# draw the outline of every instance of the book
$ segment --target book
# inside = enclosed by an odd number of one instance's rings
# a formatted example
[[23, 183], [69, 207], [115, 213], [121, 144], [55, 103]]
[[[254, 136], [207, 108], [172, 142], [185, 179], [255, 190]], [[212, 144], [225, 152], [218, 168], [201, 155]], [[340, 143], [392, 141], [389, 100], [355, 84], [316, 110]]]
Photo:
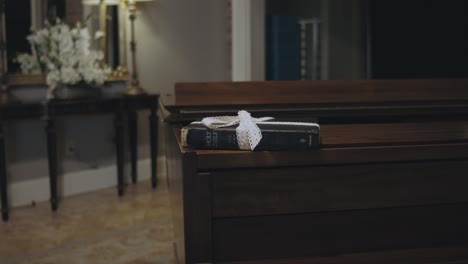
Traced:
[[[273, 121], [269, 122], [256, 123], [260, 129], [262, 134], [262, 139], [254, 150], [306, 150], [318, 148], [319, 144], [319, 125], [311, 123], [305, 123], [298, 125], [285, 124], [281, 122], [276, 122]], [[191, 147], [198, 149], [214, 149], [237, 150], [239, 149], [236, 132], [236, 126], [225, 127], [213, 129], [208, 128], [200, 122], [194, 122], [182, 128], [181, 133], [182, 146]]]

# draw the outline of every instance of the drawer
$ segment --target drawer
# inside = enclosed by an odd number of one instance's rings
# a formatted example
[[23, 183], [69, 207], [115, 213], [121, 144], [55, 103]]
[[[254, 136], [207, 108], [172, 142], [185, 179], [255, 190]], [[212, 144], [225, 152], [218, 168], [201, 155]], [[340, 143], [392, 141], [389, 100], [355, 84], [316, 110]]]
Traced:
[[[422, 248], [432, 248], [445, 247], [453, 245], [463, 245], [468, 243], [468, 204], [453, 205], [447, 205], [395, 208], [341, 211], [301, 214], [222, 218], [218, 218], [213, 221], [213, 246], [215, 263], [222, 262], [261, 259], [292, 258], [332, 255], [342, 255], [355, 253]], [[414, 263], [390, 261], [387, 263]], [[355, 263], [380, 263], [378, 262], [362, 262], [358, 261]], [[431, 261], [423, 263], [436, 263]]]
[[212, 173], [213, 178], [213, 217], [219, 217], [303, 213], [326, 211], [427, 205], [468, 202], [468, 161], [435, 161], [416, 163], [396, 163], [344, 166], [289, 168], [218, 171]]

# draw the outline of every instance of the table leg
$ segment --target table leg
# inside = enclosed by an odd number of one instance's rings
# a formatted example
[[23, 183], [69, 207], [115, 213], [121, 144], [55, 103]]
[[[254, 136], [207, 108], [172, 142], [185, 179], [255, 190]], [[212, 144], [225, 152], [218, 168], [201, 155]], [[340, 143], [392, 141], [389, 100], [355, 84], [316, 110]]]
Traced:
[[3, 124], [0, 123], [0, 183], [1, 205], [1, 209], [2, 217], [3, 221], [8, 221], [9, 217], [8, 210], [7, 189], [7, 179], [6, 171], [5, 144], [4, 133]]
[[138, 149], [137, 132], [138, 134], [137, 121], [138, 115], [136, 111], [129, 111], [128, 116], [129, 138], [130, 145], [131, 165], [131, 178], [134, 185], [137, 181], [137, 168], [138, 152], [137, 154]]
[[150, 122], [150, 141], [151, 147], [150, 145], [151, 153], [151, 176], [152, 186], [154, 189], [157, 185], [157, 168], [158, 138], [158, 120], [156, 112], [156, 107], [155, 105], [151, 107]]
[[121, 112], [117, 113], [116, 112], [115, 123], [116, 142], [117, 174], [117, 181], [118, 195], [121, 196], [124, 194], [124, 175], [123, 177], [124, 171], [124, 126], [123, 115]]
[[56, 133], [56, 129], [55, 120], [51, 118], [51, 119], [47, 120], [46, 135], [47, 133], [47, 146], [48, 160], [49, 168], [50, 188], [51, 198], [50, 203], [51, 201], [51, 207], [53, 211], [56, 211], [58, 206], [57, 189], [57, 154]]

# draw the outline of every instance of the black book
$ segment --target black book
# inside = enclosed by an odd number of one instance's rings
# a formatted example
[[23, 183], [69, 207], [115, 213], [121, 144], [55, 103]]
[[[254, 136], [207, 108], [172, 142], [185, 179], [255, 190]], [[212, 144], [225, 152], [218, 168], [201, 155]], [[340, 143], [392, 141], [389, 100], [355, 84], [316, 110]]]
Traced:
[[[306, 150], [318, 148], [319, 144], [319, 125], [314, 123], [302, 123], [286, 124], [274, 121], [270, 121], [256, 124], [260, 128], [262, 135], [262, 139], [254, 150]], [[208, 128], [200, 122], [194, 122], [182, 128], [181, 135], [182, 145], [192, 147], [198, 149], [214, 149], [239, 150], [236, 133], [236, 129], [237, 125], [233, 126], [213, 129]]]

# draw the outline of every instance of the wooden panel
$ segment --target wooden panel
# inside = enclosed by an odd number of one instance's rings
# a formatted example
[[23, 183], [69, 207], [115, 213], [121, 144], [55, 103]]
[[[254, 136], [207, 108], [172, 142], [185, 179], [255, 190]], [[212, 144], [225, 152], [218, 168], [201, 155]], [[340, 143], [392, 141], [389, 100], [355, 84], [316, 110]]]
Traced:
[[287, 109], [282, 109], [276, 108], [272, 109], [257, 107], [234, 106], [229, 108], [224, 107], [209, 110], [207, 109], [199, 111], [183, 111], [183, 113], [174, 112], [170, 112], [161, 105], [161, 111], [163, 114], [163, 121], [175, 124], [186, 124], [196, 120], [200, 120], [208, 116], [228, 116], [237, 115], [239, 109], [241, 108], [251, 113], [253, 117], [258, 117], [271, 116], [280, 119], [284, 119], [300, 121], [305, 117], [312, 117], [317, 118], [321, 124], [358, 123], [366, 123], [378, 121], [381, 122], [389, 122], [400, 121], [406, 119], [410, 119], [414, 121], [425, 120], [431, 119], [433, 121], [449, 118], [453, 120], [457, 118], [462, 119], [466, 119], [468, 115], [468, 105], [464, 106], [456, 104], [439, 108], [432, 105], [425, 107], [417, 107], [413, 108], [409, 107], [398, 108], [380, 107], [351, 107], [322, 107], [316, 106], [305, 108], [294, 107]]
[[337, 255], [352, 253], [430, 247], [441, 247], [468, 243], [468, 205], [464, 204], [454, 205], [398, 208], [344, 211], [321, 213], [233, 218], [223, 218], [215, 219], [213, 223], [214, 252], [215, 262], [265, 259], [307, 257], [312, 256]]
[[184, 221], [185, 227], [186, 257], [186, 263], [204, 263], [212, 261], [212, 238], [211, 227], [212, 223], [211, 206], [211, 175], [208, 173], [188, 173], [184, 172], [184, 209], [185, 217]]
[[175, 95], [161, 96], [162, 105], [166, 112], [165, 121], [173, 123], [180, 123], [215, 115], [231, 115], [242, 109], [252, 112], [255, 117], [264, 116], [273, 116], [279, 118], [286, 118], [310, 116], [322, 119], [331, 118], [352, 118], [351, 122], [359, 122], [370, 117], [389, 118], [393, 117], [452, 116], [456, 115], [465, 116], [468, 112], [468, 79], [441, 79], [437, 80], [367, 80], [285, 81], [247, 82], [219, 82], [177, 83], [175, 89]]
[[449, 162], [411, 163], [328, 167], [289, 168], [246, 170], [234, 170], [214, 172], [213, 179], [214, 204], [213, 215], [217, 217], [313, 212], [333, 210], [376, 208], [464, 202], [468, 202], [468, 178], [466, 174], [468, 170], [468, 161], [453, 161]]
[[269, 105], [302, 104], [355, 103], [364, 104], [368, 103], [401, 102], [459, 101], [468, 99], [468, 79], [440, 79], [438, 80], [339, 80], [315, 81], [275, 81], [253, 82], [219, 82], [197, 83], [177, 83], [175, 87], [175, 98], [171, 97], [164, 98], [164, 104], [169, 109], [176, 109], [192, 107], [223, 105]]
[[448, 142], [468, 142], [468, 122], [464, 121], [452, 121], [450, 122], [426, 122], [408, 123], [410, 122], [379, 124], [353, 124], [331, 125], [322, 125], [320, 131], [322, 148], [331, 147], [361, 145], [392, 145], [435, 143]]
[[468, 121], [448, 121], [446, 122], [432, 122], [371, 124], [321, 125], [321, 144], [320, 149], [298, 152], [268, 152], [195, 150], [199, 157], [199, 167], [206, 168], [253, 167], [276, 166], [335, 164], [405, 161], [430, 160], [468, 158]]
[[[385, 146], [401, 146], [406, 147], [410, 145], [428, 145], [437, 147], [436, 144], [453, 143], [468, 143], [468, 121], [450, 121], [446, 122], [413, 122], [391, 123], [361, 124], [320, 125], [320, 150], [336, 148], [364, 147], [371, 146], [369, 147], [380, 146], [385, 150]], [[241, 153], [238, 151], [223, 151], [225, 152], [216, 151], [215, 154]], [[197, 150], [197, 153], [202, 155], [206, 154], [210, 154], [210, 150]], [[180, 136], [180, 129], [173, 132]], [[309, 151], [314, 153], [315, 150]], [[303, 154], [309, 152], [301, 152]]]
[[355, 147], [343, 148], [324, 148], [316, 150], [296, 152], [284, 151], [225, 151], [185, 149], [185, 151], [193, 151], [197, 153], [198, 159], [198, 168], [203, 169], [251, 168], [270, 167], [300, 166], [345, 164], [366, 163], [411, 161], [427, 161], [457, 159], [468, 159], [468, 143], [460, 143], [458, 144], [438, 144], [416, 145], [388, 146]]
[[210, 262], [212, 254], [211, 247], [211, 181], [210, 174], [204, 173], [196, 173], [196, 156], [192, 153], [182, 153], [178, 147], [177, 138], [171, 133], [172, 129], [167, 125], [167, 131], [169, 139], [167, 149], [168, 183], [173, 220], [175, 240], [176, 257], [179, 263], [186, 263]]
[[386, 251], [381, 252], [361, 253], [352, 254], [336, 256], [301, 258], [290, 259], [247, 261], [223, 262], [227, 264], [301, 264], [384, 264], [457, 264], [468, 263], [468, 246], [461, 246], [442, 248], [431, 248], [404, 250]]
[[165, 125], [167, 138], [166, 155], [166, 161], [168, 182], [168, 186], [172, 216], [172, 221], [174, 228], [174, 239], [177, 263], [181, 263], [185, 258], [185, 241], [184, 214], [183, 191], [183, 173], [182, 156], [179, 151], [178, 144], [176, 140], [176, 136], [172, 133], [172, 128], [167, 124]]

